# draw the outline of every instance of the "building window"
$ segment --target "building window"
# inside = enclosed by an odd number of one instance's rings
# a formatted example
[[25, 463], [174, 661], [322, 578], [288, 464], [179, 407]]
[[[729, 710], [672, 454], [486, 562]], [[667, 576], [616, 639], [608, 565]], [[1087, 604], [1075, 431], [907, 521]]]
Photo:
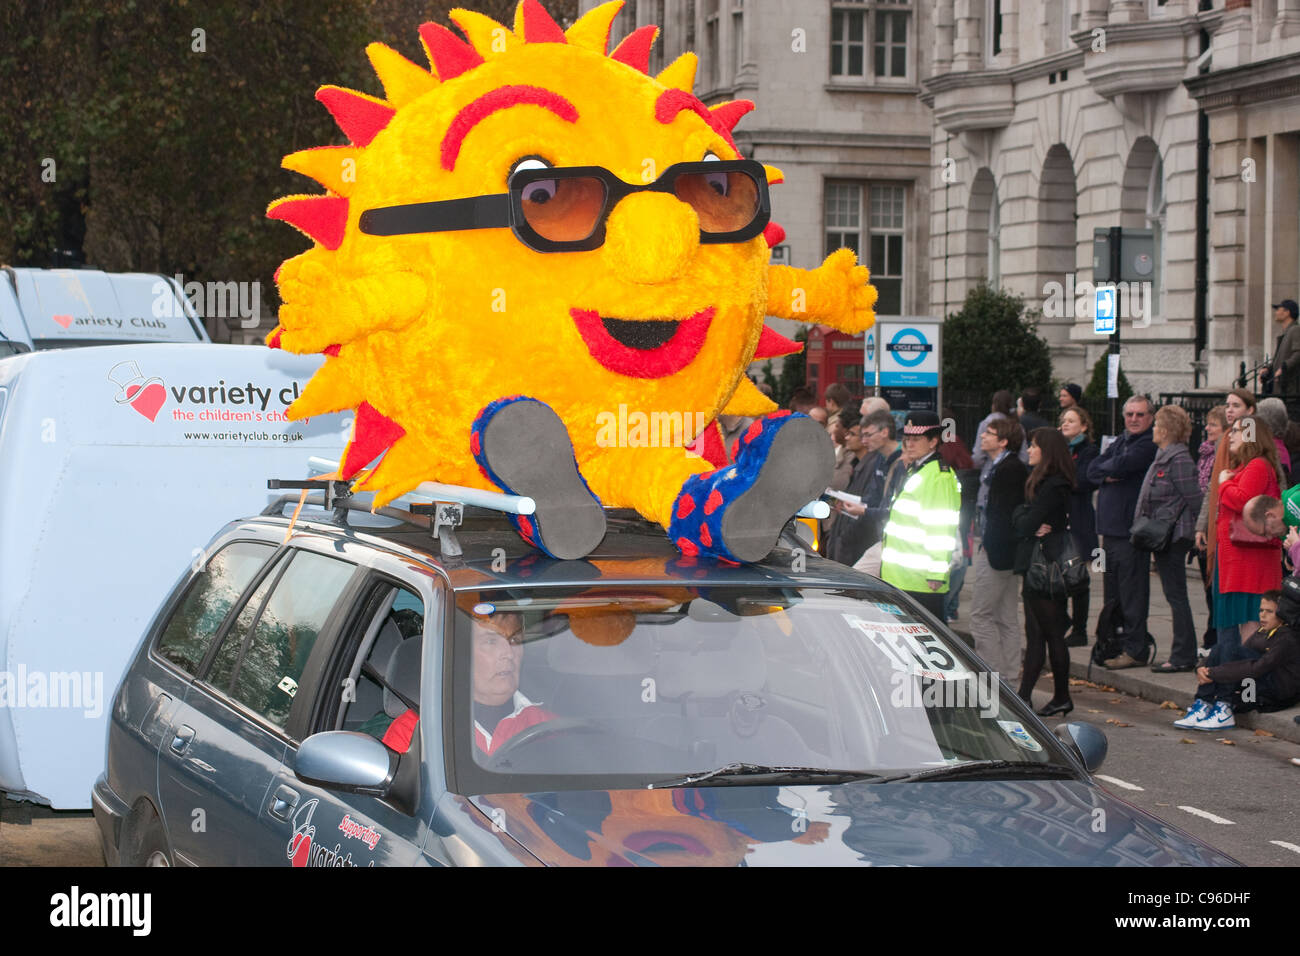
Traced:
[[866, 44], [865, 40], [866, 20], [866, 9], [850, 9], [846, 6], [832, 9], [831, 55], [831, 75], [842, 77], [865, 77]]
[[708, 63], [709, 77], [709, 89], [716, 89], [720, 87], [719, 30], [718, 5], [719, 0], [705, 0], [704, 9], [705, 55]]
[[991, 197], [988, 221], [987, 244], [987, 274], [988, 284], [995, 289], [1000, 288], [1000, 242], [999, 238], [1000, 226], [1000, 209], [996, 189]]
[[637, 21], [637, 5], [636, 0], [628, 0], [617, 16], [611, 30], [611, 48], [636, 29]]
[[910, 36], [911, 0], [834, 0], [832, 8], [831, 39], [831, 74], [833, 78], [866, 80], [872, 77], [882, 80], [907, 80], [910, 68]]
[[[831, 182], [825, 186], [825, 219], [826, 255], [842, 247], [852, 249], [870, 269], [872, 283], [879, 293], [875, 311], [884, 315], [902, 315], [906, 189], [900, 185], [870, 185], [866, 191], [861, 184]], [[864, 239], [864, 193], [870, 204]]]
[[868, 264], [872, 282], [879, 294], [875, 309], [881, 315], [902, 315], [902, 285], [903, 269], [905, 188], [900, 185], [872, 185], [870, 189], [870, 254]]
[[842, 247], [848, 248], [861, 256], [862, 187], [858, 184], [844, 183], [827, 183], [825, 189], [826, 255]]
[[743, 24], [743, 0], [732, 0], [731, 40], [733, 53], [732, 68], [733, 83], [735, 77], [739, 75], [743, 67], [745, 60]]
[[1001, 0], [988, 0], [987, 9], [987, 30], [989, 41], [987, 58], [990, 60], [999, 55], [1002, 50], [1001, 38], [1002, 34], [1002, 23]]
[[1053, 54], [1069, 48], [1069, 31], [1070, 17], [1068, 0], [1045, 0], [1044, 7], [1045, 22], [1044, 27], [1044, 53]]
[[1152, 231], [1152, 247], [1153, 269], [1151, 277], [1151, 301], [1149, 305], [1149, 314], [1155, 316], [1162, 315], [1161, 303], [1163, 298], [1163, 276], [1165, 269], [1164, 253], [1165, 249], [1163, 240], [1165, 235], [1167, 203], [1164, 190], [1163, 175], [1163, 163], [1158, 154], [1152, 167], [1148, 190], [1146, 217], [1146, 227]]
[[878, 77], [907, 78], [907, 50], [908, 16], [906, 12], [881, 10], [877, 12], [874, 42], [875, 75]]

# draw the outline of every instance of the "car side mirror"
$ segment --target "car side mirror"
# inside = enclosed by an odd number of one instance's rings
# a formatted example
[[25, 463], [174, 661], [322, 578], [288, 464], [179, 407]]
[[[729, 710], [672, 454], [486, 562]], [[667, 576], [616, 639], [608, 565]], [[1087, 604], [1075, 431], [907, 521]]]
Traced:
[[1108, 753], [1108, 742], [1104, 733], [1092, 724], [1081, 721], [1059, 724], [1055, 730], [1056, 736], [1070, 748], [1080, 759], [1089, 773], [1095, 772], [1101, 767]]
[[294, 764], [295, 775], [305, 782], [341, 791], [381, 796], [387, 794], [396, 770], [398, 756], [377, 739], [364, 733], [345, 731], [329, 731], [312, 735], [300, 744]]

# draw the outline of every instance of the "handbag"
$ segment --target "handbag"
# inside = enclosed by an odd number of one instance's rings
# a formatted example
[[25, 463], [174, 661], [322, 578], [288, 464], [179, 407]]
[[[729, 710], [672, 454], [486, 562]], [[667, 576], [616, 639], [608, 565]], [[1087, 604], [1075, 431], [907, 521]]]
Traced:
[[1233, 518], [1230, 524], [1229, 540], [1234, 546], [1251, 548], [1266, 547], [1277, 547], [1278, 539], [1264, 535], [1258, 535], [1250, 531], [1241, 518]]
[[1139, 517], [1131, 527], [1130, 540], [1133, 547], [1146, 552], [1163, 552], [1170, 548], [1173, 531], [1187, 505], [1183, 499], [1177, 513], [1170, 519], [1163, 519], [1152, 516]]
[[1079, 553], [1071, 536], [1066, 532], [1058, 532], [1053, 542], [1056, 558], [1049, 557], [1043, 538], [1035, 540], [1029, 566], [1025, 575], [1025, 589], [1029, 592], [1054, 599], [1062, 599], [1087, 589], [1090, 585], [1090, 577], [1086, 560]]

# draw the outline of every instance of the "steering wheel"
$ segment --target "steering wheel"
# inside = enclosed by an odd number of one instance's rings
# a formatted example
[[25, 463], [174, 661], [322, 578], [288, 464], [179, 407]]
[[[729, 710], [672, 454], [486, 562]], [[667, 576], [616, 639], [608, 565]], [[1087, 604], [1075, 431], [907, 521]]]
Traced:
[[495, 771], [499, 768], [509, 754], [521, 748], [526, 744], [546, 735], [576, 731], [608, 733], [608, 729], [595, 721], [585, 718], [570, 717], [553, 719], [532, 726], [513, 736], [491, 755], [486, 765], [487, 769]]

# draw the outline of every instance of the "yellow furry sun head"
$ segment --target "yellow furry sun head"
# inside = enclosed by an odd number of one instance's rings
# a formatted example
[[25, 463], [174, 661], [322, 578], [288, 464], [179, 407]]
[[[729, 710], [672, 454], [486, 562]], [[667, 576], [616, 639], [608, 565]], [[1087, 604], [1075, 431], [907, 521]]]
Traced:
[[[508, 182], [517, 168], [599, 167], [629, 185], [653, 184], [673, 164], [741, 158], [729, 131], [754, 104], [740, 101], [707, 108], [691, 93], [697, 58], [685, 53], [655, 78], [647, 74], [656, 27], [641, 27], [607, 53], [610, 25], [623, 4], [616, 0], [590, 11], [565, 32], [535, 0], [521, 0], [512, 29], [466, 9], [449, 14], [469, 42], [439, 24], [425, 24], [419, 31], [431, 68], [426, 70], [379, 43], [366, 50], [384, 87], [384, 99], [329, 86], [318, 93], [352, 144], [306, 150], [286, 157], [283, 165], [313, 178], [329, 191], [323, 196], [290, 196], [272, 204], [267, 215], [290, 222], [315, 240], [315, 247], [285, 263], [278, 277], [284, 304], [269, 344], [297, 352], [324, 352], [329, 357], [290, 412], [297, 417], [349, 408], [358, 408], [357, 427], [345, 461], [345, 474], [390, 449], [370, 481], [386, 499], [426, 479], [488, 487], [467, 449], [466, 438], [476, 413], [495, 398], [522, 393], [551, 405], [568, 427], [579, 463], [599, 453], [597, 417], [609, 409], [672, 410], [713, 418], [739, 383], [763, 329], [769, 252], [762, 235], [738, 242], [702, 243], [698, 211], [672, 192], [635, 190], [612, 206], [605, 220], [603, 242], [590, 249], [549, 253], [532, 248], [499, 222], [480, 228], [479, 209], [507, 203]], [[435, 231], [374, 230], [377, 211], [451, 201], [479, 201], [474, 208], [437, 207], [451, 218]]]

